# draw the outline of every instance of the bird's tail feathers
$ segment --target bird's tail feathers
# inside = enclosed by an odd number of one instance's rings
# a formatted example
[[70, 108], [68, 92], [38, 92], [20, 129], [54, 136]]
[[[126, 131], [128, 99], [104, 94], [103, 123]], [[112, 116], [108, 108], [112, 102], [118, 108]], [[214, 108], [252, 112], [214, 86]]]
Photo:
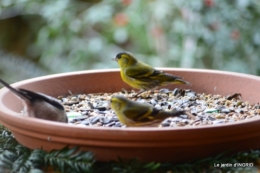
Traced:
[[185, 111], [181, 111], [174, 110], [170, 111], [164, 111], [164, 115], [168, 117], [176, 117], [182, 115], [186, 115], [186, 112]]
[[183, 84], [190, 85], [191, 87], [191, 83], [184, 80], [180, 78], [178, 78], [174, 80], [173, 83], [176, 84]]
[[12, 87], [7, 83], [1, 79], [0, 78], [0, 83], [4, 86], [10, 90], [18, 96], [26, 99], [29, 99], [26, 94], [24, 94], [20, 91]]
[[164, 73], [164, 79], [165, 81], [169, 81], [169, 83], [176, 84], [182, 84], [191, 85], [191, 83], [184, 80], [180, 77], [179, 76], [175, 76], [171, 74], [167, 73]]
[[164, 111], [160, 113], [160, 115], [166, 117], [164, 116], [169, 117], [177, 117], [181, 115], [186, 115], [191, 119], [195, 119], [195, 116], [190, 113], [191, 112], [183, 111], [174, 110], [170, 111]]

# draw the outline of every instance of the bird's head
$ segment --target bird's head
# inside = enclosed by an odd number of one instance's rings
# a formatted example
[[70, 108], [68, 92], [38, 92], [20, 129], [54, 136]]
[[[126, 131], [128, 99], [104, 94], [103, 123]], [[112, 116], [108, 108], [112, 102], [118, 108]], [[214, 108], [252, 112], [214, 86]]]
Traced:
[[127, 67], [135, 64], [136, 62], [137, 64], [137, 61], [133, 55], [131, 53], [127, 52], [121, 52], [123, 53], [118, 53], [115, 58], [112, 59], [116, 61], [117, 61], [120, 67]]
[[123, 96], [117, 95], [119, 96], [113, 96], [110, 100], [110, 105], [113, 110], [117, 112], [117, 111], [121, 111], [123, 108], [124, 107], [126, 106], [129, 101], [128, 99]]

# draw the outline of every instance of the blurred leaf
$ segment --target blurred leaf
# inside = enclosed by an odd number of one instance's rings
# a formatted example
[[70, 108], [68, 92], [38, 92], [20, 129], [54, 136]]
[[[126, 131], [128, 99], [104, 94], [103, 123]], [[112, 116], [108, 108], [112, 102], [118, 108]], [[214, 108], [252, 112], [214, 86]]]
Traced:
[[[124, 50], [135, 53], [139, 59], [154, 66], [205, 68], [233, 71], [254, 74], [259, 74], [260, 68], [260, 33], [259, 29], [260, 5], [259, 0], [236, 0], [232, 1], [198, 0], [190, 1], [168, 0], [163, 1], [157, 0], [150, 1], [116, 0], [74, 0], [39, 1], [25, 0], [21, 1], [5, 0], [0, 2], [0, 50], [4, 50], [14, 54], [24, 60], [33, 63], [38, 69], [44, 69], [45, 72], [37, 75], [100, 68], [114, 68], [119, 66], [111, 61], [111, 57]], [[16, 66], [12, 63], [8, 63], [8, 67], [0, 73], [12, 74], [13, 81], [25, 78], [14, 70]], [[28, 69], [28, 74], [35, 74], [32, 69]], [[25, 75], [29, 78], [33, 75]]]

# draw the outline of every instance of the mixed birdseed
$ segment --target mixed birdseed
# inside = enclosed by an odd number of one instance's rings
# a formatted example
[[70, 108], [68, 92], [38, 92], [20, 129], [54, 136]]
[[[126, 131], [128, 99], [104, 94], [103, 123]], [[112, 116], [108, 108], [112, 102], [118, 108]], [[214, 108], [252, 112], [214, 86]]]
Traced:
[[110, 109], [109, 104], [110, 98], [115, 95], [122, 95], [134, 101], [144, 103], [148, 103], [159, 109], [163, 109], [169, 111], [174, 109], [179, 110], [185, 110], [193, 114], [196, 118], [191, 119], [186, 115], [182, 115], [178, 117], [172, 117], [164, 120], [159, 127], [193, 126], [219, 124], [240, 121], [260, 117], [260, 107], [259, 103], [255, 104], [251, 104], [247, 102], [242, 101], [242, 96], [238, 93], [226, 96], [206, 94], [204, 93], [197, 93], [193, 91], [175, 88], [174, 90], [164, 89], [143, 92], [139, 95], [134, 91], [127, 91], [123, 89], [119, 92], [115, 93], [99, 93], [70, 95], [65, 97], [60, 95], [58, 98], [64, 106], [69, 120], [69, 124], [72, 124], [84, 126], [93, 126], [116, 127], [126, 127], [120, 123], [113, 110]]

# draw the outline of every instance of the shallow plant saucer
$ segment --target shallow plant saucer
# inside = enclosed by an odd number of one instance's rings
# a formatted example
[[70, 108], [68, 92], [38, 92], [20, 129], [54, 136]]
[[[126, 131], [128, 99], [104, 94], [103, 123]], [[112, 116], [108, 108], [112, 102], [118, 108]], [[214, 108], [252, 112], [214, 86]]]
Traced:
[[[161, 128], [152, 127], [134, 128], [89, 127], [78, 126], [26, 117], [20, 114], [22, 107], [21, 101], [17, 98], [7, 89], [4, 88], [0, 90], [0, 122], [5, 126], [11, 130], [17, 140], [22, 144], [30, 148], [42, 148], [45, 150], [60, 149], [67, 145], [76, 146], [81, 146], [81, 150], [88, 150], [93, 152], [98, 160], [106, 161], [121, 158], [138, 158], [144, 161], [171, 161], [176, 162], [187, 161], [200, 158], [205, 157], [227, 151], [236, 151], [254, 149], [260, 149], [260, 118], [252, 119], [232, 123], [194, 127], [183, 127]], [[46, 76], [27, 80], [16, 83], [13, 86], [40, 92], [56, 97], [60, 95], [68, 94], [68, 90], [73, 93], [89, 93], [112, 92], [120, 91], [123, 88], [132, 89], [122, 81], [118, 69], [108, 69], [106, 70], [97, 70], [83, 71]], [[159, 69], [178, 76], [182, 76], [185, 80], [191, 82], [192, 86], [178, 85], [168, 85], [168, 89], [181, 88], [188, 88], [198, 93], [227, 95], [241, 92], [243, 101], [248, 101], [252, 103], [258, 103], [260, 99], [260, 92], [257, 91], [260, 87], [260, 77], [237, 73], [209, 70], [166, 68], [157, 68]]]

